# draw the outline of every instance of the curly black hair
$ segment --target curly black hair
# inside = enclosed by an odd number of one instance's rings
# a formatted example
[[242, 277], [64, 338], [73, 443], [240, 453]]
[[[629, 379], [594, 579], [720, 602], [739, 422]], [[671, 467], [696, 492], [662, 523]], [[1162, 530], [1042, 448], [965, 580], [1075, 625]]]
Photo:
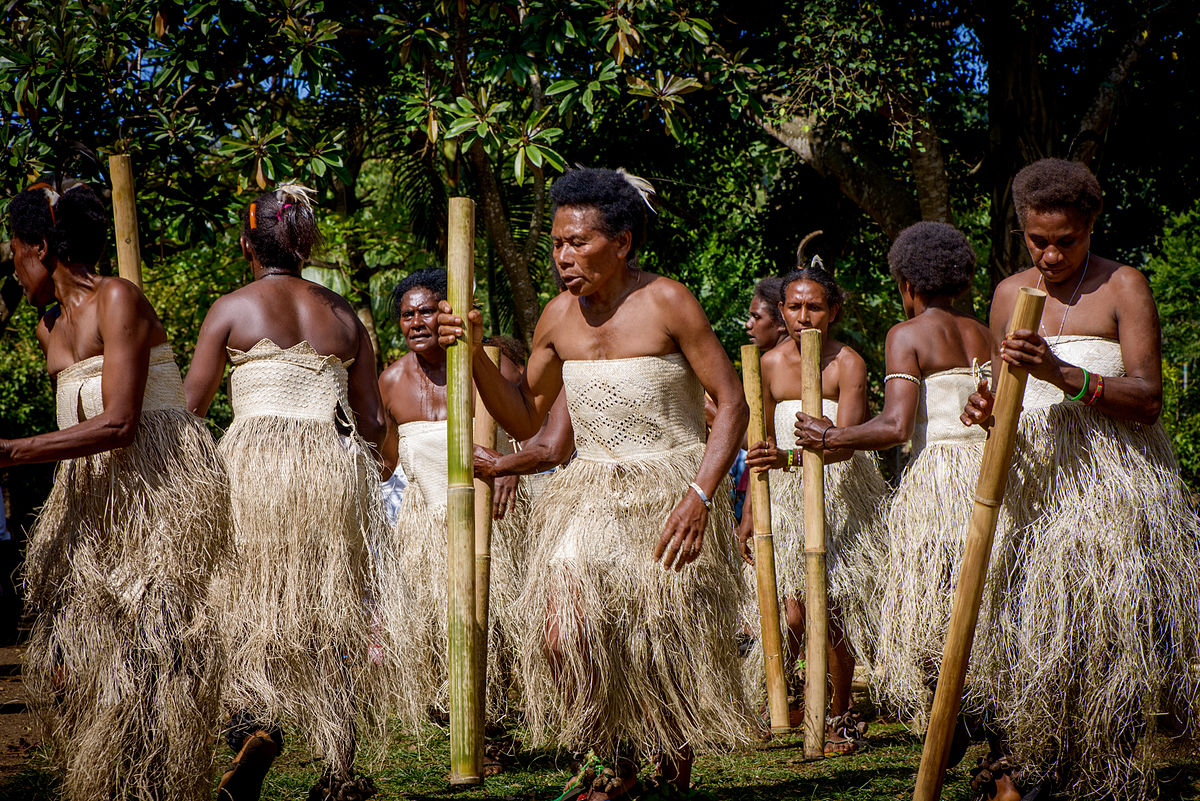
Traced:
[[789, 286], [797, 281], [806, 280], [816, 283], [824, 289], [826, 297], [826, 302], [832, 311], [836, 307], [837, 311], [833, 313], [831, 320], [835, 321], [840, 315], [840, 310], [845, 302], [844, 292], [835, 280], [832, 274], [825, 270], [821, 262], [817, 260], [812, 265], [794, 270], [782, 279], [779, 292], [779, 303], [786, 303], [786, 297]]
[[977, 259], [976, 254], [964, 234], [951, 225], [939, 222], [923, 221], [905, 228], [897, 237], [888, 253], [889, 270], [894, 278], [907, 280], [914, 292], [933, 297], [956, 297], [968, 288], [975, 270]]
[[592, 207], [598, 211], [601, 231], [610, 238], [629, 230], [632, 244], [626, 261], [632, 266], [636, 263], [636, 254], [644, 244], [646, 235], [646, 201], [622, 173], [615, 170], [596, 168], [580, 168], [567, 172], [555, 181], [550, 190], [553, 212], [562, 207]]
[[759, 281], [755, 286], [753, 297], [762, 299], [770, 309], [770, 314], [773, 322], [778, 325], [783, 326], [784, 322], [778, 305], [781, 294], [781, 286], [784, 279], [779, 276], [769, 276]]
[[49, 250], [60, 262], [82, 264], [92, 267], [99, 261], [105, 250], [108, 236], [108, 216], [98, 197], [85, 183], [75, 183], [54, 200], [53, 190], [38, 184], [14, 197], [9, 206], [13, 235], [30, 245], [45, 241]]
[[446, 270], [438, 268], [427, 268], [412, 272], [400, 281], [392, 292], [392, 316], [394, 321], [399, 322], [403, 298], [408, 292], [418, 288], [424, 288], [430, 290], [439, 300], [446, 299], [448, 290], [448, 280]]
[[1102, 211], [1103, 195], [1098, 181], [1088, 167], [1081, 162], [1059, 159], [1047, 158], [1033, 162], [1018, 172], [1013, 181], [1012, 193], [1015, 207], [1022, 226], [1028, 211], [1056, 211], [1073, 209], [1082, 214], [1087, 220], [1092, 221]]
[[[242, 213], [242, 235], [263, 267], [299, 271], [321, 240], [314, 214], [307, 204], [289, 200], [277, 190], [258, 196]], [[253, 210], [254, 226], [251, 225], [251, 214]]]

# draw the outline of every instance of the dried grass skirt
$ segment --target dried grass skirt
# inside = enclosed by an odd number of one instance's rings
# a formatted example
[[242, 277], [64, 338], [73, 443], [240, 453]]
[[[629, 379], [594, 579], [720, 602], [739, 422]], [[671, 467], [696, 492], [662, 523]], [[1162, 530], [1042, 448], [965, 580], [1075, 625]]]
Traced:
[[57, 469], [54, 486], [31, 534], [25, 573], [28, 601], [37, 615], [22, 672], [37, 702], [58, 762], [65, 767], [62, 797], [76, 801], [115, 798], [200, 800], [211, 796], [212, 742], [217, 731], [223, 654], [208, 601], [212, 577], [230, 549], [228, 480], [212, 439], [202, 422], [185, 410], [144, 411], [133, 443], [128, 447], [63, 462]]
[[368, 600], [375, 600], [369, 544], [387, 541], [387, 525], [378, 495], [378, 466], [361, 439], [340, 435], [332, 422], [262, 416], [235, 420], [219, 445], [229, 470], [237, 558], [235, 571], [222, 582], [219, 592], [230, 664], [223, 702], [230, 713], [248, 713], [264, 723], [288, 724], [335, 770], [348, 768], [355, 753], [356, 736], [374, 731], [388, 691], [403, 687], [407, 672], [396, 665], [405, 658], [404, 633], [372, 631]]
[[[734, 539], [727, 479], [715, 492], [700, 558], [679, 572], [665, 570], [652, 556], [667, 520], [698, 468], [704, 448], [700, 445], [680, 448], [668, 454], [615, 463], [579, 458], [554, 475], [532, 509], [529, 572], [515, 611], [520, 615], [520, 662], [527, 717], [534, 741], [611, 755], [621, 744], [644, 756], [672, 752], [686, 745], [701, 751], [726, 748], [745, 741], [751, 726], [741, 683], [735, 636], [741, 627], [739, 608], [744, 593]], [[553, 660], [547, 649], [556, 646]]]
[[1002, 613], [1008, 668], [998, 680], [997, 697], [1005, 699], [999, 720], [1016, 760], [1034, 780], [1058, 773], [1059, 787], [1073, 797], [1107, 795], [1140, 800], [1154, 795], [1154, 767], [1163, 743], [1156, 733], [1161, 714], [1171, 712], [1186, 721], [1197, 698], [1196, 660], [1200, 660], [1200, 519], [1188, 508], [1170, 446], [1162, 427], [1118, 421], [1077, 404], [1060, 404], [1023, 415], [1020, 429], [1034, 446], [1026, 458], [1046, 479], [1037, 489], [1040, 515], [1021, 533]]

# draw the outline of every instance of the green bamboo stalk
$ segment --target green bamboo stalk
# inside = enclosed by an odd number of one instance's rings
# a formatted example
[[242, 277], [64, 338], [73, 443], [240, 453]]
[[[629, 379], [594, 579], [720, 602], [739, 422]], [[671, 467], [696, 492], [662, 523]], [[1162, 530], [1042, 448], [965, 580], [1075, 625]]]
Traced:
[[474, 201], [461, 197], [450, 199], [448, 234], [448, 303], [464, 319], [464, 339], [447, 347], [448, 464], [447, 523], [448, 535], [448, 602], [451, 771], [450, 780], [452, 785], [474, 785], [482, 783], [483, 738], [480, 723], [475, 616], [475, 557], [472, 411], [474, 392], [471, 369], [471, 332], [467, 314], [473, 304], [474, 242]]

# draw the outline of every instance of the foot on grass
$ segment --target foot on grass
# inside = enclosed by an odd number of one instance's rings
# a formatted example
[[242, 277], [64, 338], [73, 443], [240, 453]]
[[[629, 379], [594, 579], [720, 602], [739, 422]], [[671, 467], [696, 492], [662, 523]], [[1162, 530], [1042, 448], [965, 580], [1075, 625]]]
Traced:
[[260, 798], [263, 781], [273, 762], [280, 752], [280, 748], [276, 740], [270, 733], [261, 730], [251, 734], [245, 738], [237, 755], [230, 767], [221, 778], [217, 791], [217, 801], [256, 801]]

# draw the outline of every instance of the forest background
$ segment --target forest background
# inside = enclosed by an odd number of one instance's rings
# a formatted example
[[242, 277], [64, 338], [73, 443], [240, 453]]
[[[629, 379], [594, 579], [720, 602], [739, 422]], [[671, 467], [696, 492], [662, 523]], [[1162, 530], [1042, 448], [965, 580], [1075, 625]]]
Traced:
[[[549, 263], [547, 187], [569, 165], [622, 167], [653, 182], [659, 194], [642, 266], [683, 281], [697, 295], [729, 353], [735, 357], [754, 281], [819, 254], [850, 294], [837, 335], [868, 358], [878, 410], [884, 335], [903, 315], [885, 260], [890, 241], [905, 226], [921, 219], [950, 221], [965, 231], [980, 255], [978, 276], [965, 302], [985, 319], [994, 282], [1028, 265], [1010, 200], [1011, 176], [1043, 155], [1080, 159], [1097, 172], [1107, 197], [1093, 242], [1097, 251], [1143, 269], [1152, 282], [1164, 326], [1164, 417], [1189, 486], [1200, 487], [1200, 385], [1187, 377], [1200, 355], [1200, 203], [1192, 189], [1200, 180], [1194, 123], [1200, 102], [1200, 17], [1187, 0], [1111, 2], [808, 0], [660, 0], [428, 0], [424, 2], [180, 0], [7, 0], [0, 29], [0, 194], [11, 196], [40, 176], [79, 177], [107, 193], [107, 155], [129, 152], [135, 164], [145, 287], [186, 370], [200, 324], [212, 301], [250, 278], [237, 245], [239, 211], [263, 188], [294, 179], [317, 189], [324, 246], [305, 272], [346, 296], [375, 337], [380, 368], [404, 352], [390, 315], [391, 289], [410, 270], [444, 263], [447, 198], [467, 194], [478, 202], [477, 281], [489, 331], [529, 338], [540, 308], [555, 291]], [[25, 436], [55, 427], [54, 398], [34, 332], [39, 312], [20, 299], [6, 243], [0, 248], [0, 437]], [[2, 476], [17, 523], [44, 499], [50, 467], [13, 469]], [[211, 415], [218, 429], [229, 422], [230, 407], [220, 397]]]

